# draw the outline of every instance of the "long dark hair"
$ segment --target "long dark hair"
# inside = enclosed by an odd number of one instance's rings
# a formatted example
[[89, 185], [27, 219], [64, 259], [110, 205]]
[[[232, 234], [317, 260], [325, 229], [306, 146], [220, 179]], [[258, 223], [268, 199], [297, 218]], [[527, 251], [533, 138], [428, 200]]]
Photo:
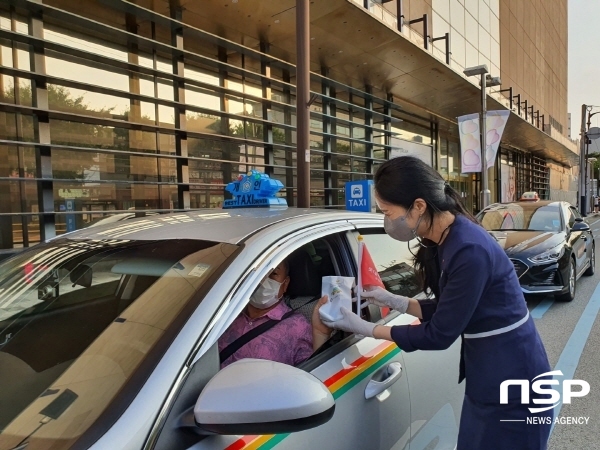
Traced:
[[[440, 174], [431, 167], [417, 158], [409, 156], [404, 156], [391, 159], [382, 164], [377, 171], [374, 178], [376, 194], [387, 203], [400, 206], [408, 210], [419, 197], [427, 203], [424, 219], [429, 225], [430, 230], [433, 226], [433, 218], [443, 212], [448, 211], [455, 215], [462, 215], [477, 223], [472, 214], [464, 207], [460, 195], [444, 180]], [[417, 277], [424, 291], [439, 297], [439, 279], [441, 275], [437, 254], [437, 247], [435, 243], [423, 238], [423, 246], [419, 245], [414, 260], [414, 266]]]

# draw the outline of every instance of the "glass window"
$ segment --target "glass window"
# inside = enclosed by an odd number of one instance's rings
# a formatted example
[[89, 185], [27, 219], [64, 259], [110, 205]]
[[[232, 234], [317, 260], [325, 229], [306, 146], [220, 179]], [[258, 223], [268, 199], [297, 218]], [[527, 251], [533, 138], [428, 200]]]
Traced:
[[129, 77], [124, 73], [119, 73], [95, 67], [91, 63], [87, 64], [78, 63], [67, 60], [64, 56], [49, 51], [45, 58], [47, 74], [53, 76], [96, 85], [112, 89], [115, 89], [127, 92], [129, 91]]
[[185, 66], [185, 77], [189, 79], [198, 81], [204, 83], [210, 84], [215, 86], [219, 86], [219, 76], [215, 73], [208, 70], [204, 70], [187, 64]]
[[159, 105], [158, 107], [159, 121], [159, 125], [169, 127], [173, 127], [175, 123], [175, 108], [163, 105]]
[[159, 79], [157, 83], [157, 88], [158, 98], [173, 101], [174, 99], [174, 89], [172, 81], [167, 80]]
[[[30, 142], [34, 141], [33, 117], [28, 115], [0, 112], [0, 139], [15, 140], [22, 140]], [[20, 121], [22, 128], [22, 136], [17, 136], [17, 121]]]
[[[480, 26], [479, 29], [479, 49], [480, 53], [484, 55], [486, 59], [490, 60], [491, 50], [491, 39], [489, 34], [486, 29]], [[490, 66], [488, 63], [488, 69]]]
[[448, 143], [448, 170], [450, 174], [455, 175], [459, 174], [461, 171], [461, 157], [460, 153], [459, 144], [450, 140]]
[[[9, 181], [0, 181], [0, 203], [3, 213], [34, 213], [39, 212], [37, 194], [37, 183], [33, 181], [26, 181], [13, 180]], [[28, 215], [19, 217], [17, 216], [5, 216], [0, 213], [0, 248], [7, 248], [20, 247], [24, 245], [24, 234], [28, 233], [28, 239], [30, 243], [40, 241], [39, 228], [37, 216]]]
[[[491, 62], [493, 66], [491, 67], [499, 67], [500, 65], [500, 45], [497, 41], [492, 39], [491, 42], [491, 52], [490, 56]], [[500, 72], [501, 71], [497, 70], [493, 72], [495, 74]]]
[[[29, 49], [25, 44], [19, 43], [15, 43], [16, 51], [17, 55], [16, 60], [16, 68], [28, 71], [32, 70], [31, 69], [30, 53]], [[27, 32], [24, 33], [27, 34]]]
[[198, 88], [191, 86], [187, 86], [185, 89], [185, 102], [189, 105], [197, 106], [203, 108], [213, 109], [216, 111], [221, 111], [221, 99], [219, 95], [215, 92], [210, 91], [205, 89]]
[[575, 219], [582, 219], [582, 217], [578, 210], [576, 208], [572, 207], [569, 208], [569, 209], [572, 215], [573, 214], [575, 217]]
[[365, 160], [358, 160], [354, 159], [352, 163], [352, 171], [354, 172], [363, 173], [363, 174], [367, 173], [367, 161]]
[[[450, 21], [450, 13], [451, 15], [450, 6], [450, 0], [433, 0], [432, 8], [434, 12], [434, 18], [436, 13], [440, 15], [443, 20]], [[436, 27], [434, 22], [433, 26], [433, 30], [436, 35], [440, 34], [438, 29]]]
[[484, 3], [480, 3], [479, 5], [478, 18], [479, 25], [485, 29], [485, 30], [489, 30], [490, 28], [490, 10], [488, 5]]
[[350, 154], [350, 142], [339, 139], [336, 139], [335, 146], [335, 152], [339, 153]]
[[77, 146], [97, 148], [120, 149], [131, 151], [156, 151], [156, 133], [136, 130], [129, 130], [121, 128], [54, 119], [50, 119], [51, 140], [53, 144], [73, 145]]
[[120, 48], [114, 44], [99, 40], [89, 35], [85, 35], [77, 33], [72, 30], [60, 29], [46, 23], [44, 25], [44, 38], [49, 41], [61, 44], [69, 47], [87, 51], [91, 53], [97, 54], [125, 62], [128, 62], [128, 54], [126, 48]]
[[476, 47], [478, 46], [479, 39], [478, 35], [479, 31], [479, 27], [475, 18], [471, 14], [467, 13], [465, 15], [465, 38], [472, 44]]
[[[13, 67], [13, 57], [12, 50], [11, 46], [7, 45], [0, 45], [0, 63], [4, 66], [9, 67]], [[12, 77], [3, 74], [4, 80], [12, 79]], [[4, 40], [0, 40], [0, 44], [3, 43], [9, 44], [11, 42]]]
[[[475, 18], [477, 18], [478, 17], [479, 7], [480, 0], [466, 0], [464, 1], [466, 10]], [[484, 7], [483, 3], [481, 6]]]
[[500, 9], [499, 4], [500, 0], [488, 0], [489, 6], [490, 4], [490, 9], [493, 15], [495, 15], [497, 19], [498, 18], [500, 17]]
[[[143, 210], [148, 209], [159, 209], [160, 203], [158, 185], [142, 183], [133, 183], [125, 181], [104, 182], [100, 183], [73, 181], [57, 181], [53, 182], [54, 194], [54, 211], [64, 213], [67, 207], [67, 200], [73, 200], [74, 211], [85, 211], [89, 214], [76, 214], [75, 228], [82, 228], [90, 221], [103, 216], [106, 211], [137, 209]], [[61, 234], [67, 231], [65, 227], [57, 228], [57, 233]], [[57, 223], [59, 218], [65, 215], [57, 215]]]
[[395, 240], [378, 230], [361, 230], [364, 242], [374, 262], [382, 280], [387, 290], [395, 294], [404, 296], [413, 297], [421, 292], [413, 267], [413, 257], [409, 249], [409, 245], [414, 246], [415, 240], [408, 243]]
[[471, 43], [467, 42], [466, 45], [466, 67], [471, 67], [475, 66], [479, 64], [479, 53], [477, 50]]
[[[153, 369], [162, 353], [154, 351], [157, 345], [167, 346], [181, 325], [181, 313], [188, 315], [203, 298], [193, 295], [227, 264], [237, 247], [233, 245], [191, 240], [131, 241], [114, 238], [106, 241], [81, 241], [60, 239], [24, 252], [0, 264], [0, 338], [3, 344], [0, 354], [0, 401], [3, 406], [0, 416], [0, 440], [5, 443], [37, 438], [39, 430], [43, 430], [40, 448], [70, 447], [90, 426], [108, 427], [110, 422], [95, 423], [106, 409], [110, 415], [120, 415], [128, 402], [112, 402], [116, 397], [133, 398], [143, 382], [139, 372]], [[42, 429], [38, 423], [46, 410], [48, 419]], [[154, 221], [149, 218], [141, 222], [147, 226]]]
[[195, 112], [187, 110], [186, 113], [186, 122], [187, 130], [194, 132], [214, 134], [219, 134], [223, 131], [222, 129], [225, 125], [222, 118], [217, 115]]
[[452, 59], [461, 67], [465, 67], [466, 59], [466, 46], [465, 40], [462, 35], [459, 34], [455, 31], [452, 32], [451, 43]]
[[[441, 17], [434, 11], [432, 20], [433, 32], [437, 35], [441, 36], [450, 31], [450, 26], [448, 22]], [[447, 1], [444, 2], [447, 3]]]
[[111, 118], [115, 115], [126, 115], [130, 108], [130, 100], [126, 98], [113, 96], [56, 85], [48, 84], [48, 101], [50, 110], [54, 110], [93, 116], [107, 117]]
[[438, 158], [438, 171], [442, 176], [443, 178], [447, 179], [448, 175], [449, 166], [448, 153], [448, 143], [447, 139], [441, 138], [439, 142], [440, 143], [439, 147]]
[[[464, 6], [461, 5], [458, 0], [450, 0], [450, 23], [453, 28], [455, 28], [458, 33], [464, 36], [465, 32], [465, 11]], [[455, 39], [455, 35], [451, 35], [451, 39]]]

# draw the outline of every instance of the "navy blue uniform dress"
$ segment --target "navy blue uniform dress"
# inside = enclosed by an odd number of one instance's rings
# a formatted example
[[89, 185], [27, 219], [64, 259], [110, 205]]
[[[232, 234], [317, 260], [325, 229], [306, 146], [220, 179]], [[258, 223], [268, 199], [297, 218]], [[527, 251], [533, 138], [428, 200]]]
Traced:
[[420, 301], [424, 320], [420, 325], [392, 326], [391, 337], [403, 351], [446, 349], [462, 335], [462, 344], [459, 381], [466, 380], [465, 395], [461, 414], [457, 449], [537, 450], [546, 448], [551, 424], [527, 424], [527, 417], [552, 417], [552, 410], [532, 415], [527, 408], [545, 406], [533, 404], [534, 394], [530, 392], [530, 404], [521, 405], [521, 390], [517, 386], [509, 389], [508, 404], [500, 404], [500, 384], [507, 379], [532, 379], [551, 370], [544, 347], [528, 311], [513, 265], [499, 244], [481, 227], [463, 216], [457, 216], [445, 240], [438, 248], [441, 276], [439, 282], [440, 294], [437, 302], [430, 300]]

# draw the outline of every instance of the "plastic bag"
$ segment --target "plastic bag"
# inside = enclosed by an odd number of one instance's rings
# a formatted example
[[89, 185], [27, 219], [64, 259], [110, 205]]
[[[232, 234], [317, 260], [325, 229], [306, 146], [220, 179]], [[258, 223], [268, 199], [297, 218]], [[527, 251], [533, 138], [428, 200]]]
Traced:
[[349, 310], [352, 310], [352, 290], [355, 286], [355, 279], [352, 277], [324, 276], [322, 279], [322, 296], [328, 295], [328, 302], [320, 307], [319, 312], [322, 319], [329, 321], [335, 321], [342, 318], [342, 314], [339, 308], [344, 307]]

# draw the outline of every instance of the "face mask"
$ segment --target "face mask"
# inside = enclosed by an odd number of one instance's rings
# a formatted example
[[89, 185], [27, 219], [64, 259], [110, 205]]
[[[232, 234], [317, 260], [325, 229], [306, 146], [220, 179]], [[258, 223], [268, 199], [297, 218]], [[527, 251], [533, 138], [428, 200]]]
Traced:
[[265, 309], [271, 307], [280, 300], [279, 293], [280, 288], [283, 283], [280, 283], [270, 278], [266, 278], [250, 297], [249, 303], [253, 306], [259, 309]]
[[421, 215], [418, 220], [414, 229], [411, 229], [406, 222], [410, 210], [402, 217], [397, 218], [392, 220], [386, 216], [384, 219], [384, 229], [387, 234], [394, 239], [403, 242], [407, 242], [418, 237], [417, 235], [417, 231], [422, 219]]

